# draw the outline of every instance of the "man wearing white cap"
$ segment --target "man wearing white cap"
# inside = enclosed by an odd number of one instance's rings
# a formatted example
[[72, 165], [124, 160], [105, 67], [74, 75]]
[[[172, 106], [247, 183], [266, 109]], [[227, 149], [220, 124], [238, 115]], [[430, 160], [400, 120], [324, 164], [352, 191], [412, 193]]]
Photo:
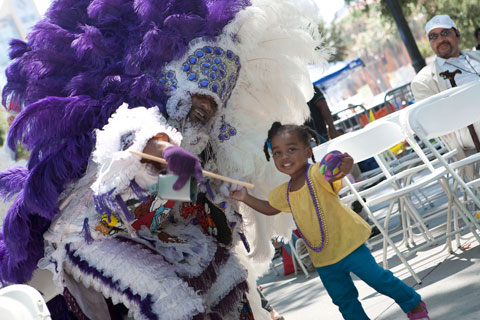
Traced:
[[[417, 101], [424, 99], [452, 87], [450, 80], [441, 76], [440, 73], [455, 73], [454, 80], [458, 87], [469, 82], [480, 80], [480, 51], [459, 50], [460, 33], [456, 25], [448, 15], [436, 15], [426, 23], [426, 33], [432, 49], [436, 55], [435, 61], [422, 69], [415, 77], [411, 84], [411, 88]], [[460, 157], [464, 156], [463, 155], [462, 149], [475, 149], [470, 132], [466, 128], [457, 132], [456, 135], [452, 134], [445, 136], [443, 140], [452, 148], [458, 148]], [[480, 135], [480, 124], [475, 124], [475, 128], [478, 135]]]
[[426, 27], [426, 33], [432, 49], [436, 55], [435, 61], [422, 69], [413, 80], [411, 85], [414, 95], [417, 100], [421, 100], [451, 87], [450, 82], [439, 75], [441, 72], [448, 71], [452, 72], [458, 69], [462, 72], [455, 76], [455, 81], [458, 86], [476, 80], [480, 80], [480, 52], [463, 50], [458, 47], [460, 35], [456, 25], [448, 15], [437, 15], [427, 22]]

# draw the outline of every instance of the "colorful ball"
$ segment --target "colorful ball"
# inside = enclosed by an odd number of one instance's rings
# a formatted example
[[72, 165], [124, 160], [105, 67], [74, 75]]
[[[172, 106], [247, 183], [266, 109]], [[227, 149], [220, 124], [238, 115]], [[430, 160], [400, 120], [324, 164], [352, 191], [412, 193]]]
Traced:
[[342, 152], [335, 150], [326, 154], [321, 161], [319, 166], [321, 174], [323, 174], [326, 181], [330, 181], [334, 178], [339, 177], [342, 173], [339, 168], [343, 154]]

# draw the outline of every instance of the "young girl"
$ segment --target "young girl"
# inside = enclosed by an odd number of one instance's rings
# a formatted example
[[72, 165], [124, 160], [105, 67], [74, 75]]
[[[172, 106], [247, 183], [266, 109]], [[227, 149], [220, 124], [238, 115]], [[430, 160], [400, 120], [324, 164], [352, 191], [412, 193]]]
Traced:
[[308, 164], [309, 157], [315, 162], [310, 142], [315, 135], [308, 128], [294, 125], [285, 125], [275, 122], [269, 131], [264, 150], [268, 162], [271, 153], [277, 170], [291, 177], [290, 181], [274, 189], [269, 195], [268, 201], [258, 199], [249, 194], [245, 188], [230, 193], [231, 197], [244, 203], [266, 215], [274, 215], [280, 212], [290, 212], [302, 237], [307, 245], [309, 254], [324, 286], [334, 303], [339, 307], [344, 319], [360, 320], [369, 319], [358, 300], [358, 294], [349, 272], [355, 274], [378, 292], [393, 298], [407, 314], [409, 319], [429, 319], [426, 307], [418, 293], [393, 275], [390, 271], [385, 270], [378, 265], [364, 243], [369, 237], [371, 228], [361, 217], [342, 203], [337, 195], [341, 187], [341, 178], [350, 173], [354, 161], [348, 154], [344, 153], [339, 168], [342, 174], [328, 183], [320, 172], [319, 163]]

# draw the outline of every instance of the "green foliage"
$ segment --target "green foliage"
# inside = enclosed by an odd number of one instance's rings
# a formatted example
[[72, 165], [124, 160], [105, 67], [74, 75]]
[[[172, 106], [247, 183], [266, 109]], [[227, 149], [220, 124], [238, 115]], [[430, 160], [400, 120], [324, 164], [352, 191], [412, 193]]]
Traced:
[[349, 49], [348, 54], [348, 58], [355, 58], [360, 57], [366, 62], [384, 54], [388, 42], [390, 46], [396, 47], [401, 44], [397, 30], [388, 23], [381, 15], [378, 6], [372, 3], [366, 11], [363, 7], [354, 11], [348, 16], [337, 23], [343, 35], [343, 39]]
[[28, 160], [30, 156], [30, 152], [26, 150], [23, 146], [24, 145], [18, 145], [17, 148], [16, 152], [17, 156], [17, 160], [22, 159]]
[[[449, 0], [396, 0], [401, 8], [406, 19], [410, 23], [416, 19], [419, 15], [423, 15], [426, 21], [438, 14], [448, 14], [455, 22], [462, 35], [460, 42], [460, 49], [471, 49], [476, 45], [476, 41], [474, 37], [474, 29], [480, 26], [480, 22], [478, 18], [480, 15], [480, 8], [478, 0], [457, 0], [453, 1]], [[393, 17], [385, 0], [378, 0], [365, 6], [360, 10], [366, 13], [372, 11], [372, 6], [377, 6], [383, 20], [389, 25], [395, 25]], [[424, 44], [422, 39], [422, 43], [417, 43], [420, 51], [424, 56], [432, 55], [433, 52]], [[354, 0], [344, 0], [347, 4], [359, 2]]]
[[[8, 130], [8, 124], [7, 120], [8, 116], [8, 112], [0, 105], [0, 148], [5, 142], [6, 144], [6, 137]], [[17, 159], [28, 159], [29, 157], [29, 152], [20, 144], [19, 144], [16, 151]]]
[[474, 37], [474, 32], [476, 28], [480, 26], [480, 21], [478, 17], [480, 16], [480, 6], [478, 0], [458, 0], [454, 1], [444, 0], [430, 0], [426, 2], [427, 20], [437, 14], [448, 14], [456, 24], [461, 34], [460, 43], [460, 49], [471, 49], [476, 45], [476, 41]]
[[427, 40], [423, 40], [421, 41], [417, 41], [417, 46], [420, 52], [420, 54], [424, 57], [428, 57], [433, 55], [434, 53], [431, 48], [429, 43]]
[[331, 50], [328, 62], [345, 60], [347, 55], [347, 49], [348, 47], [345, 41], [344, 37], [342, 37], [342, 30], [337, 24], [333, 23], [329, 26], [327, 26], [323, 23], [319, 23], [319, 32], [323, 35], [324, 39], [323, 45]]
[[6, 137], [6, 133], [8, 129], [7, 118], [7, 112], [2, 108], [4, 107], [0, 105], [0, 146], [2, 146], [4, 142]]
[[[406, 19], [407, 19], [413, 15], [417, 14], [419, 12], [418, 9], [422, 7], [423, 1], [415, 0], [396, 0], [402, 9], [404, 15]], [[382, 16], [393, 24], [394, 20], [390, 10], [385, 0], [380, 0], [379, 4], [380, 10]]]
[[[476, 45], [476, 40], [474, 37], [474, 30], [480, 26], [480, 22], [478, 18], [480, 15], [480, 8], [478, 0], [397, 0], [408, 22], [418, 46], [420, 52], [425, 58], [434, 54], [426, 37], [424, 31], [425, 24], [429, 19], [438, 14], [448, 14], [455, 22], [461, 34], [459, 49], [470, 50]], [[369, 51], [373, 48], [378, 47], [377, 40], [381, 45], [383, 36], [399, 38], [395, 22], [387, 4], [386, 0], [378, 0], [368, 3], [364, 0], [345, 0], [345, 2], [357, 8], [350, 17], [351, 21], [358, 19], [366, 19], [367, 22], [371, 17], [375, 17], [381, 21], [381, 26], [384, 30], [377, 29], [378, 25], [369, 31], [370, 45], [364, 42], [362, 38], [353, 40], [354, 46], [358, 48], [365, 44]], [[351, 44], [352, 40], [347, 39], [346, 42]], [[374, 26], [371, 22], [369, 26]]]

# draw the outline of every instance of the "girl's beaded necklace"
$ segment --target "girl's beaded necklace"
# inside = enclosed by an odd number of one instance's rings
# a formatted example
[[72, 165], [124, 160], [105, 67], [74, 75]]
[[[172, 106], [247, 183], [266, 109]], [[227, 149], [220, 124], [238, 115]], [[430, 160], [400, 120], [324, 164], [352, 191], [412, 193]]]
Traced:
[[326, 243], [326, 228], [324, 228], [323, 217], [323, 212], [320, 207], [318, 203], [318, 199], [315, 190], [312, 185], [310, 181], [309, 176], [310, 164], [308, 164], [307, 169], [305, 175], [305, 179], [313, 202], [318, 219], [320, 227], [321, 235], [321, 243], [320, 247], [316, 247], [312, 246], [304, 236], [301, 231], [296, 222], [291, 205], [289, 197], [290, 188], [292, 180], [288, 182], [286, 194], [289, 207], [291, 212], [297, 229], [300, 235], [304, 240], [306, 244], [309, 248], [315, 252], [320, 252], [324, 247]]

